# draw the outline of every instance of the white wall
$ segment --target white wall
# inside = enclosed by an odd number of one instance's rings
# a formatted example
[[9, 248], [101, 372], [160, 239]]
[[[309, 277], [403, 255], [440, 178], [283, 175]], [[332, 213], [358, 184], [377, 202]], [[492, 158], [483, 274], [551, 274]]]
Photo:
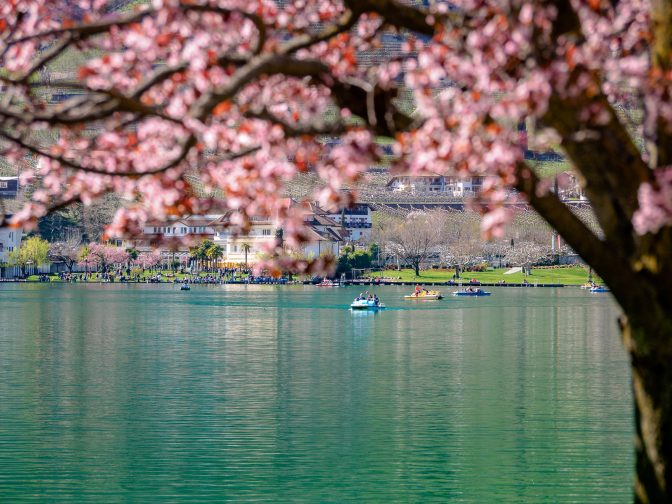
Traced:
[[9, 254], [11, 251], [19, 248], [22, 240], [22, 229], [15, 229], [6, 227], [2, 227], [0, 230], [0, 263], [4, 263], [7, 262]]

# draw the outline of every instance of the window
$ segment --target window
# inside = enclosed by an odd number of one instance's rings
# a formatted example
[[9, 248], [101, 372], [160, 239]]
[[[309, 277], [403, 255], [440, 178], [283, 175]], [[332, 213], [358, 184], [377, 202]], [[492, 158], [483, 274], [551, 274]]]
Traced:
[[4, 189], [8, 188], [8, 182], [6, 181], [0, 181], [0, 189]]
[[0, 252], [3, 252], [4, 246], [4, 244], [0, 242]]
[[262, 229], [262, 236], [270, 236], [271, 234], [271, 230], [269, 229]]

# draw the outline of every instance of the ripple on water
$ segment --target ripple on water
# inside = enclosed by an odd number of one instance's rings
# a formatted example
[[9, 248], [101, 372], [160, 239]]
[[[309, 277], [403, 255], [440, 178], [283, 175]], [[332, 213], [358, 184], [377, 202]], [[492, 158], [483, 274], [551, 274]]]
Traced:
[[307, 287], [195, 287], [186, 294], [170, 286], [0, 286], [0, 500], [8, 502], [136, 502], [155, 501], [360, 502], [401, 501], [610, 503], [630, 502], [632, 469], [630, 393], [627, 362], [615, 330], [616, 307], [609, 298], [592, 296], [577, 289], [493, 289], [492, 297], [413, 304], [403, 301], [404, 288], [375, 288], [389, 309], [375, 313], [356, 313], [347, 309], [358, 288], [323, 290]]

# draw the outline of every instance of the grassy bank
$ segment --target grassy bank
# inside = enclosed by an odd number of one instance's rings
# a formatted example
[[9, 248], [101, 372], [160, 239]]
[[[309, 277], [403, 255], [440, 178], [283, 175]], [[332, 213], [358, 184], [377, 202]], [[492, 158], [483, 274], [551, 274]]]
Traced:
[[[586, 282], [588, 278], [588, 272], [586, 268], [579, 266], [564, 268], [533, 269], [531, 275], [526, 276], [521, 272], [505, 275], [509, 268], [497, 269], [481, 272], [463, 272], [458, 281], [464, 282], [474, 278], [483, 283], [496, 283], [502, 281], [509, 283], [522, 283], [524, 279], [531, 283], [555, 283], [569, 285], [580, 285]], [[446, 282], [453, 279], [454, 270], [423, 270], [418, 278], [413, 269], [398, 270], [389, 270], [371, 273], [371, 277], [381, 277], [402, 282]]]

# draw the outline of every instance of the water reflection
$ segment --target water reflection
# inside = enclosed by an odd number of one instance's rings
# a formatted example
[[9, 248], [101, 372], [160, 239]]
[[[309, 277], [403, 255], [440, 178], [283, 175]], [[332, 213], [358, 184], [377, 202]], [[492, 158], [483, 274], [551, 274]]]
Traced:
[[319, 290], [308, 287], [196, 287], [187, 293], [165, 286], [111, 286], [1, 285], [0, 296], [0, 495], [4, 501], [36, 500], [108, 502], [158, 500], [350, 501], [561, 502], [628, 502], [630, 498], [632, 425], [627, 363], [615, 329], [616, 308], [608, 298], [592, 296], [577, 289], [493, 289], [492, 297], [410, 305], [402, 300], [404, 289], [379, 289], [388, 310], [378, 313], [354, 313], [346, 308], [357, 292], [352, 289]]

